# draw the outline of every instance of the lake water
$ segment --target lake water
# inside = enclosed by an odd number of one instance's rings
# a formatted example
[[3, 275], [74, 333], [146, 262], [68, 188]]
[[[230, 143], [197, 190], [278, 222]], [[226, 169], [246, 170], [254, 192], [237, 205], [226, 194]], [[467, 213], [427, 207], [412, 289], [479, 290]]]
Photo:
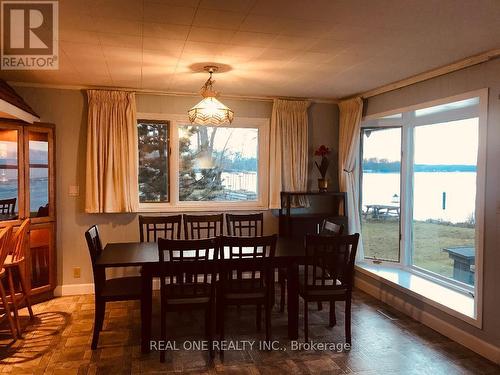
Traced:
[[[414, 180], [414, 220], [439, 219], [456, 223], [467, 221], [475, 211], [476, 183], [476, 172], [416, 172]], [[366, 204], [392, 204], [394, 194], [400, 195], [400, 177], [398, 173], [377, 173], [363, 172], [363, 211]], [[443, 192], [446, 192], [446, 204], [443, 210]]]
[[[48, 178], [36, 178], [30, 180], [30, 210], [36, 212], [39, 207], [46, 205], [48, 202]], [[17, 179], [10, 179], [4, 182], [0, 182], [0, 199], [17, 198], [19, 203], [18, 190], [18, 183]], [[15, 211], [18, 212], [18, 203], [16, 203]]]

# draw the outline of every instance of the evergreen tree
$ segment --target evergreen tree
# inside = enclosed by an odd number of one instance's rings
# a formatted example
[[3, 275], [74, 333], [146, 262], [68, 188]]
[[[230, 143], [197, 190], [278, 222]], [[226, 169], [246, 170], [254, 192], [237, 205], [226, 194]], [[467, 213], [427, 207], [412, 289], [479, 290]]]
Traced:
[[167, 154], [168, 127], [162, 124], [144, 122], [138, 125], [139, 163], [139, 168], [140, 202], [155, 202], [167, 200], [167, 181], [168, 177]]

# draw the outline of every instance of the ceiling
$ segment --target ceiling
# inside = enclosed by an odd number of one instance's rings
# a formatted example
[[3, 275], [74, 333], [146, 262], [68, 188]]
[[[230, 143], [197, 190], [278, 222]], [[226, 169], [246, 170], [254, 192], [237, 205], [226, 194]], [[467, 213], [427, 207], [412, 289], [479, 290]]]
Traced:
[[228, 64], [231, 71], [215, 75], [215, 88], [224, 95], [269, 96], [286, 96], [320, 98], [338, 98], [365, 91], [500, 46], [500, 1], [496, 0], [350, 0], [112, 0], [61, 0], [59, 5], [60, 67], [59, 71], [0, 71], [0, 77], [7, 80], [62, 85], [104, 86], [179, 92], [198, 92], [207, 77], [207, 73], [195, 72], [189, 66], [205, 62]]

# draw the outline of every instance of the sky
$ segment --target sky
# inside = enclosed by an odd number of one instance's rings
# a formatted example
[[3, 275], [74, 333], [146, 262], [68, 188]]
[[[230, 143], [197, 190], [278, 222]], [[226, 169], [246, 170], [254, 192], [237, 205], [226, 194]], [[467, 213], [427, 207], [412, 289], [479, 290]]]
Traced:
[[[478, 145], [478, 119], [474, 118], [444, 123], [421, 126], [415, 127], [415, 152], [414, 156], [415, 164], [454, 164], [475, 165], [477, 161]], [[372, 131], [369, 137], [363, 136], [363, 157], [366, 159], [372, 158], [387, 159], [391, 161], [400, 161], [401, 143], [401, 128], [393, 128], [377, 131]]]
[[[258, 134], [258, 129], [254, 128], [237, 128], [219, 127], [215, 136], [214, 147], [217, 152], [223, 150], [229, 137], [229, 141], [227, 143], [227, 149], [233, 152], [241, 152], [243, 157], [252, 158], [252, 157], [257, 158]], [[191, 144], [195, 146], [196, 144], [196, 135], [193, 135]], [[182, 136], [182, 127], [179, 127], [180, 132], [179, 136]], [[208, 134], [210, 137], [211, 132], [210, 128]]]

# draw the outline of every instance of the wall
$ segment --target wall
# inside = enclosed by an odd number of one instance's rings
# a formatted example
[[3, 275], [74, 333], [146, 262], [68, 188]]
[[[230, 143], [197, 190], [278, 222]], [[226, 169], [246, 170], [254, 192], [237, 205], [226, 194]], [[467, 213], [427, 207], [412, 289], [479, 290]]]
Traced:
[[[331, 152], [329, 156], [330, 164], [326, 177], [329, 181], [329, 190], [338, 191], [338, 157], [339, 111], [338, 106], [324, 103], [312, 103], [309, 109], [309, 155], [314, 155], [314, 151], [322, 144], [330, 148]], [[319, 158], [309, 157], [309, 175], [308, 188], [312, 190], [317, 190], [317, 179], [321, 177], [319, 172], [314, 164], [314, 160], [319, 162]], [[331, 124], [326, 127], [325, 124]]]
[[[500, 60], [495, 60], [459, 71], [370, 98], [365, 103], [366, 114], [374, 114], [386, 111], [484, 88], [489, 87], [486, 176], [485, 209], [483, 303], [483, 329], [478, 329], [466, 323], [411, 298], [405, 297], [407, 302], [495, 346], [500, 347], [500, 301], [498, 289], [500, 282], [500, 274], [498, 270], [500, 258], [500, 170], [498, 166], [500, 158]], [[381, 288], [378, 282], [364, 275], [359, 275], [365, 280]], [[395, 295], [401, 295], [391, 288], [381, 287], [387, 292], [388, 290]]]
[[[90, 262], [83, 234], [88, 227], [93, 224], [99, 225], [104, 242], [137, 241], [139, 236], [137, 218], [137, 214], [84, 214], [84, 205], [86, 130], [86, 97], [84, 92], [78, 90], [18, 87], [14, 88], [41, 117], [41, 122], [51, 122], [56, 124], [57, 213], [58, 217], [57, 246], [58, 284], [68, 286], [67, 291], [76, 291], [81, 289], [70, 288], [72, 284], [90, 284], [93, 280]], [[309, 109], [310, 127], [310, 152], [322, 142], [337, 150], [338, 116], [336, 104], [313, 103]], [[187, 110], [199, 101], [199, 97], [190, 97], [137, 94], [137, 111], [152, 113], [185, 114]], [[224, 103], [235, 111], [236, 116], [270, 118], [273, 104], [269, 101], [230, 100], [225, 98]], [[278, 229], [277, 219], [267, 210], [265, 220], [265, 233], [277, 233]], [[80, 197], [68, 197], [69, 185], [80, 185]], [[73, 267], [81, 267], [81, 278], [73, 279]], [[310, 162], [310, 177], [315, 181], [318, 175], [311, 171], [314, 165]], [[332, 180], [337, 178], [332, 174]]]

